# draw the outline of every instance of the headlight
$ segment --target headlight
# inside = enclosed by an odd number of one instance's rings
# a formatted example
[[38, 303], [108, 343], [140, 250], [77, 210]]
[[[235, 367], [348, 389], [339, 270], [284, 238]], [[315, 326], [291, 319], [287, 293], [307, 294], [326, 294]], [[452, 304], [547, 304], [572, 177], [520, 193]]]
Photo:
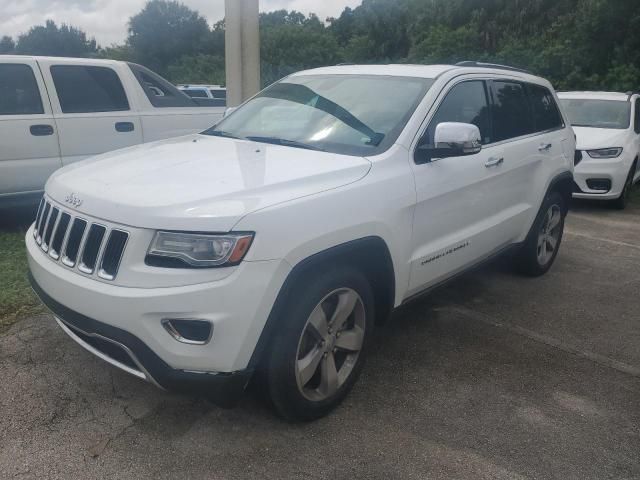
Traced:
[[612, 158], [616, 158], [620, 156], [624, 148], [604, 148], [606, 149], [588, 150], [587, 152], [590, 157], [600, 159]]
[[254, 237], [254, 233], [234, 233], [218, 235], [212, 234], [199, 234], [158, 231], [155, 236], [148, 251], [145, 262], [150, 265], [173, 268], [187, 268], [192, 267], [199, 268], [229, 266], [236, 265], [241, 262], [248, 250]]

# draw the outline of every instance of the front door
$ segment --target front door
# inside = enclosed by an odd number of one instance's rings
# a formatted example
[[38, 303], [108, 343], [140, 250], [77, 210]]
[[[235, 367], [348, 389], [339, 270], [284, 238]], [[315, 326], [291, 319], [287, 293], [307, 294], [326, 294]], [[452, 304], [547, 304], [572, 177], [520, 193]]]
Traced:
[[439, 282], [490, 254], [509, 242], [509, 233], [504, 221], [504, 207], [501, 203], [501, 173], [504, 167], [505, 146], [493, 144], [488, 85], [484, 80], [465, 80], [454, 85], [446, 94], [424, 133], [427, 142], [433, 143], [436, 125], [443, 122], [458, 122], [474, 124], [479, 127], [484, 145], [482, 151], [475, 155], [442, 159], [423, 164], [412, 163], [417, 187], [417, 202], [414, 219], [409, 296]]
[[16, 194], [41, 192], [48, 177], [61, 166], [57, 130], [42, 78], [35, 61], [28, 59], [13, 59], [0, 62], [0, 198]]

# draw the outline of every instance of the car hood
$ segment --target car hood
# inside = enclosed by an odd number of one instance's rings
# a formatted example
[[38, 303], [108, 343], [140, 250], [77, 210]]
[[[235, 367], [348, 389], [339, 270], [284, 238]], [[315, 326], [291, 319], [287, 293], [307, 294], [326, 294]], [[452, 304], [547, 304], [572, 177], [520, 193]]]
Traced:
[[628, 130], [610, 129], [583, 127], [572, 127], [577, 137], [577, 143], [576, 148], [579, 150], [590, 150], [615, 147], [623, 147], [628, 134]]
[[246, 214], [283, 202], [343, 186], [363, 178], [370, 170], [371, 162], [364, 158], [247, 141], [199, 135], [182, 137], [133, 147], [97, 156], [61, 169], [50, 178], [46, 186], [46, 193], [68, 209], [121, 224], [144, 228], [201, 231], [229, 231]]

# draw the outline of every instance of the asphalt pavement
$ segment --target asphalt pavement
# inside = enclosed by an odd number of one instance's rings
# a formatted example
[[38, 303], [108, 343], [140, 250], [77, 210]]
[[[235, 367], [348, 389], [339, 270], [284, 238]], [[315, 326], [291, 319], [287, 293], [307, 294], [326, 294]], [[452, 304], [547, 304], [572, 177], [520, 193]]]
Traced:
[[237, 408], [225, 411], [199, 399], [163, 392], [98, 360], [68, 339], [48, 315], [24, 319], [0, 336], [0, 479], [242, 479], [247, 478], [300, 479], [640, 479], [640, 208], [619, 212], [596, 205], [578, 204], [570, 214], [561, 251], [550, 274], [533, 280], [513, 274], [507, 257], [468, 275], [395, 313], [392, 322], [379, 329], [363, 375], [350, 396], [332, 415], [311, 424], [284, 424], [255, 394], [249, 393]]

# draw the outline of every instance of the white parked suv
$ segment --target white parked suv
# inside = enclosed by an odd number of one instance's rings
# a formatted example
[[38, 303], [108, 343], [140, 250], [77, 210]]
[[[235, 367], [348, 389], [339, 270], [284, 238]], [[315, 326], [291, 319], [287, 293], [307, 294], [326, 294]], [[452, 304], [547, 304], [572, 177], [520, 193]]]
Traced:
[[616, 208], [624, 209], [634, 183], [640, 181], [640, 95], [632, 93], [594, 92], [565, 92], [558, 95], [577, 136], [577, 148], [575, 162], [575, 176], [574, 197], [611, 201]]
[[165, 388], [200, 392], [222, 406], [236, 402], [254, 373], [261, 377], [278, 412], [289, 419], [314, 419], [328, 412], [343, 399], [358, 378], [375, 324], [388, 318], [393, 309], [468, 269], [511, 249], [521, 272], [540, 276], [550, 268], [559, 250], [571, 190], [575, 138], [558, 105], [551, 85], [539, 77], [504, 67], [467, 63], [460, 66], [337, 66], [296, 73], [267, 88], [206, 132], [115, 152], [61, 169], [50, 178], [35, 222], [26, 235], [32, 284], [62, 329], [85, 348], [123, 370]]
[[23, 203], [37, 203], [41, 195], [47, 178], [59, 168], [101, 153], [138, 144], [203, 131], [224, 116], [224, 106], [210, 104], [203, 107], [165, 80], [142, 66], [112, 60], [0, 55], [0, 207]]

